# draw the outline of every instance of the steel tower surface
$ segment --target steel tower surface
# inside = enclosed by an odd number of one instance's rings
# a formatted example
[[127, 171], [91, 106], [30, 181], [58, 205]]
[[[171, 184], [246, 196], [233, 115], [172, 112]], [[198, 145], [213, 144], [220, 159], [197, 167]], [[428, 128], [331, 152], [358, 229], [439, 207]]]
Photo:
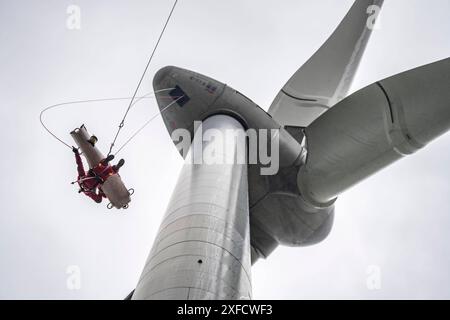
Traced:
[[224, 115], [217, 115], [204, 120], [201, 132], [197, 131], [194, 139], [200, 142], [192, 144], [152, 249], [132, 299], [251, 299], [249, 212], [248, 201], [247, 168], [246, 164], [217, 164], [195, 163], [203, 160], [203, 155], [212, 150], [223, 150], [224, 156], [233, 158], [238, 154], [246, 154], [245, 140], [227, 139], [225, 147], [220, 140], [204, 141], [203, 133], [211, 129], [217, 130], [225, 135], [227, 130], [243, 131], [242, 125], [232, 117]]
[[[275, 98], [267, 112], [241, 93], [224, 83], [190, 70], [169, 66], [160, 69], [152, 80], [155, 92], [170, 89], [168, 94], [156, 96], [164, 123], [175, 145], [186, 160], [153, 247], [134, 294], [133, 299], [251, 299], [250, 265], [258, 260], [266, 258], [280, 245], [298, 247], [316, 244], [326, 238], [332, 227], [336, 201], [340, 194], [396, 161], [419, 150], [450, 129], [450, 59], [445, 59], [398, 74], [370, 85], [348, 96], [349, 89], [373, 28], [373, 17], [381, 10], [382, 0], [360, 0], [355, 2], [336, 30], [324, 44], [289, 80]], [[247, 152], [249, 163], [215, 164], [198, 163], [194, 160], [210, 153], [211, 149], [220, 149], [220, 141], [208, 139], [204, 133], [209, 129], [222, 134], [228, 130], [245, 131], [248, 140], [226, 140], [223, 155], [227, 157]], [[256, 146], [271, 149], [271, 163], [260, 161], [253, 163], [251, 132], [256, 133]], [[180, 130], [189, 133], [189, 139], [178, 134]], [[197, 121], [203, 122], [203, 131], [198, 131]], [[276, 132], [268, 137], [267, 132]]]

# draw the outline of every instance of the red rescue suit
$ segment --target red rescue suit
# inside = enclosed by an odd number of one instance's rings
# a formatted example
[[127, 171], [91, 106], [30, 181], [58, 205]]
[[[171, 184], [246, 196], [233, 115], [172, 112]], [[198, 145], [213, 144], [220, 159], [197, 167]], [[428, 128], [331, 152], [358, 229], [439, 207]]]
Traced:
[[82, 160], [78, 152], [75, 152], [75, 157], [77, 166], [78, 176], [77, 181], [80, 187], [80, 192], [82, 192], [96, 202], [101, 203], [103, 198], [107, 198], [106, 197], [101, 188], [102, 183], [106, 181], [109, 176], [114, 174], [118, 171], [115, 166], [110, 165], [104, 161], [100, 162], [97, 166], [88, 171], [88, 173], [85, 172]]

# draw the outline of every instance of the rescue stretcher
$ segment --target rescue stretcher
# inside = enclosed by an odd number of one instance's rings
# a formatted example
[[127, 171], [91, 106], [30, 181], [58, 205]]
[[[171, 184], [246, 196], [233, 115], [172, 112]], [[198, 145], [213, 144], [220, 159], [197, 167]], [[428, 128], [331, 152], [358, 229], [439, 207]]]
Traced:
[[[132, 189], [127, 189], [118, 173], [114, 173], [107, 178], [101, 185], [102, 190], [110, 202], [107, 206], [109, 210], [114, 207], [118, 209], [127, 209], [131, 200], [131, 196], [135, 191]], [[92, 169], [98, 165], [105, 157], [98, 149], [95, 145], [93, 145], [88, 141], [91, 136], [84, 125], [79, 128], [74, 129], [70, 134], [86, 159], [90, 169]]]

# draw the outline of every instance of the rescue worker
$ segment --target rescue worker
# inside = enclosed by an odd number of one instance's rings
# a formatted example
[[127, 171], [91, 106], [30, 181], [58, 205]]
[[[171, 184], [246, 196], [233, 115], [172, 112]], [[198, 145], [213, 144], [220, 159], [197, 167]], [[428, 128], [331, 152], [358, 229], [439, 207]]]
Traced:
[[[97, 203], [101, 203], [103, 198], [106, 198], [106, 196], [102, 190], [101, 185], [106, 181], [108, 177], [114, 174], [117, 174], [120, 168], [124, 165], [124, 160], [122, 159], [115, 165], [112, 166], [108, 163], [113, 160], [115, 156], [111, 155], [101, 161], [98, 165], [91, 169], [86, 173], [83, 164], [81, 157], [77, 148], [73, 147], [72, 150], [74, 152], [77, 166], [78, 178], [76, 182], [79, 184], [80, 188], [79, 193], [83, 192], [87, 196], [94, 200]], [[95, 136], [92, 136], [88, 141], [94, 146], [97, 140]]]

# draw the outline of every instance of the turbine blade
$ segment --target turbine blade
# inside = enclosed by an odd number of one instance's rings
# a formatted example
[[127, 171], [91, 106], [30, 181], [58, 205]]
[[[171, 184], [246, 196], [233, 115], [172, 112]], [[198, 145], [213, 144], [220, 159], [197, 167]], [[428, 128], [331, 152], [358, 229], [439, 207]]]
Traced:
[[278, 94], [269, 109], [269, 114], [282, 125], [305, 127], [330, 107], [346, 96], [370, 37], [374, 20], [377, 16], [384, 0], [357, 0], [334, 32], [316, 53], [295, 73]]
[[297, 183], [303, 197], [313, 204], [319, 205], [328, 203], [345, 190], [406, 155], [413, 153], [450, 129], [450, 57], [443, 60], [405, 72], [373, 84], [349, 96], [317, 119], [305, 130], [308, 154], [306, 164], [301, 168], [297, 178]]

